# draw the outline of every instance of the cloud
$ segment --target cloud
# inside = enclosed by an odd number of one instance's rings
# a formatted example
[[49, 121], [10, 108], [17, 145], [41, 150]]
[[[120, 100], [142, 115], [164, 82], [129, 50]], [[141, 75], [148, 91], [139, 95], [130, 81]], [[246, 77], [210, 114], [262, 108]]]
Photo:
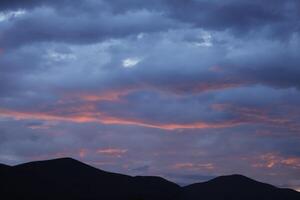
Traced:
[[138, 58], [126, 58], [128, 59], [124, 59], [122, 63], [123, 65], [123, 67], [128, 68], [130, 68], [136, 66], [141, 60]]
[[[16, 18], [0, 26], [2, 30], [0, 41], [3, 48], [11, 48], [36, 42], [66, 42], [74, 44], [88, 44], [100, 42], [109, 39], [126, 37], [134, 34], [138, 34], [142, 32], [155, 32], [178, 26], [171, 19], [165, 18], [159, 13], [146, 10], [132, 11], [117, 15], [109, 12], [102, 12], [95, 16], [90, 16], [85, 13], [77, 13], [76, 17], [72, 16], [60, 15], [55, 9], [47, 7], [42, 7], [36, 9], [21, 17]], [[160, 23], [152, 23], [155, 21]]]
[[23, 10], [16, 10], [18, 11], [3, 12], [0, 13], [0, 22], [6, 21], [7, 20], [11, 20], [11, 19], [19, 17], [25, 14], [26, 12]]
[[98, 154], [110, 156], [120, 157], [124, 154], [127, 153], [128, 150], [126, 149], [120, 149], [112, 148], [109, 148], [105, 149], [99, 149], [95, 152]]
[[207, 180], [218, 175], [240, 173], [274, 184], [297, 188], [300, 175], [298, 170], [299, 150], [300, 111], [299, 52], [300, 46], [298, 0], [278, 1], [263, 1], [173, 0], [142, 1], [137, 0], [37, 1], [3, 0], [0, 6], [0, 162], [11, 164], [63, 156], [71, 156], [106, 170], [131, 174], [160, 175], [182, 183], [189, 183], [199, 180]]
[[[93, 112], [84, 109], [92, 109], [94, 108], [89, 106], [87, 107], [82, 107], [83, 110], [72, 110], [58, 111], [58, 114], [54, 113], [24, 112], [5, 110], [4, 109], [0, 110], [0, 117], [8, 117], [12, 118], [16, 120], [25, 119], [37, 120], [56, 121], [63, 121], [81, 123], [96, 122], [104, 124], [131, 125], [140, 126], [150, 128], [156, 128], [165, 130], [188, 129], [199, 129], [220, 128], [224, 128], [236, 126], [243, 124], [243, 122], [235, 121], [227, 121], [215, 123], [205, 122], [181, 123], [170, 123], [148, 122], [143, 120], [135, 119], [130, 119], [122, 118], [111, 116], [104, 115], [100, 112]], [[68, 115], [64, 116], [62, 115], [64, 111], [71, 112], [75, 112], [75, 115]]]
[[214, 169], [214, 165], [211, 163], [195, 163], [197, 164], [193, 163], [176, 163], [173, 167], [178, 170], [183, 170], [181, 169], [190, 170], [212, 170]]
[[255, 167], [271, 168], [281, 166], [290, 167], [295, 169], [299, 169], [300, 167], [300, 158], [298, 157], [283, 157], [274, 153], [266, 153], [268, 154], [264, 154], [259, 157], [260, 162], [259, 160], [258, 162], [253, 164], [252, 166]]

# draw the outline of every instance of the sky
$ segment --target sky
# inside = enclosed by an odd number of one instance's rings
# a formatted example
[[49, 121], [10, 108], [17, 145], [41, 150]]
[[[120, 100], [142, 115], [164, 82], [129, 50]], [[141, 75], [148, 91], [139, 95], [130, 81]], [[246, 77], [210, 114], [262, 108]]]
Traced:
[[300, 189], [300, 0], [248, 0], [143, 0], [1, 0], [0, 5], [0, 163], [13, 165], [30, 161], [64, 157], [72, 157], [104, 170], [134, 175], [158, 175], [181, 184], [205, 181], [220, 175], [231, 174], [241, 174], [282, 187]]

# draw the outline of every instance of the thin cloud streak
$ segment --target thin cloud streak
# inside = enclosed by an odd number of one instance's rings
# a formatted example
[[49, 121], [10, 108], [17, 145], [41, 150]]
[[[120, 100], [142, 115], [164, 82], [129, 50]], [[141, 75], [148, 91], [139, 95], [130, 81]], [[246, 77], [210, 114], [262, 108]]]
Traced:
[[132, 125], [145, 127], [150, 128], [154, 128], [166, 130], [189, 129], [210, 129], [227, 128], [241, 125], [246, 123], [245, 122], [233, 121], [229, 121], [214, 123], [202, 122], [198, 122], [183, 124], [166, 123], [166, 124], [155, 123], [145, 122], [140, 120], [128, 119], [117, 118], [117, 117], [104, 116], [100, 113], [86, 113], [86, 115], [62, 116], [53, 115], [45, 113], [40, 113], [22, 112], [0, 109], [0, 116], [4, 117], [8, 117], [12, 118], [16, 120], [25, 120], [32, 119], [50, 121], [65, 121], [79, 123], [84, 123], [93, 122], [110, 125]]

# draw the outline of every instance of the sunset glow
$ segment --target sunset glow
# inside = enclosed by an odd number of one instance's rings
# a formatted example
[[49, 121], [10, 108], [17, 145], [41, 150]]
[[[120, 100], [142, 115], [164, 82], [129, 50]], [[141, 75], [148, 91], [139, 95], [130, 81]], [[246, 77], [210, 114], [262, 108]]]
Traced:
[[187, 184], [207, 180], [221, 175], [240, 174], [277, 186], [300, 190], [300, 40], [299, 16], [300, 1], [293, 0], [279, 1], [252, 1], [230, 0], [220, 1], [198, 0], [180, 0], [176, 1], [162, 0], [100, 0], [52, 1], [46, 0], [6, 1], [0, 2], [0, 163], [13, 165], [29, 161], [62, 157], [71, 157], [105, 170], [131, 175], [158, 175], [180, 184]]

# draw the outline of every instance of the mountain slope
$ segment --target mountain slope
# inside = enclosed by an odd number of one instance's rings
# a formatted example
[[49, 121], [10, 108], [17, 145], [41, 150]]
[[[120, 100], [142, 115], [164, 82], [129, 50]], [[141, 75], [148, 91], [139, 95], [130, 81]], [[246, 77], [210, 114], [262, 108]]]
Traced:
[[230, 175], [228, 176], [221, 176], [206, 182], [202, 183], [198, 183], [194, 184], [184, 187], [184, 199], [188, 200], [201, 199], [208, 199], [215, 200], [213, 199], [231, 200], [236, 199], [251, 200], [255, 199], [260, 200], [277, 200], [289, 199], [293, 200], [300, 199], [300, 195], [298, 192], [288, 189], [280, 189], [268, 184], [262, 183], [241, 175]]
[[0, 172], [2, 170], [6, 170], [10, 168], [10, 166], [6, 165], [0, 163]]
[[11, 200], [21, 200], [25, 199], [36, 200], [40, 199], [47, 200], [64, 200], [68, 199], [77, 200], [97, 200], [95, 199], [120, 200], [197, 200], [201, 199], [218, 200], [254, 200], [252, 199], [261, 200], [300, 200], [300, 193], [289, 189], [280, 189], [267, 184], [258, 182], [240, 175], [222, 176], [207, 182], [193, 184], [182, 188], [175, 184], [160, 177], [138, 176], [134, 177], [120, 174], [112, 173], [97, 169], [76, 160], [68, 158], [49, 160], [26, 163], [12, 167], [0, 164], [0, 199]]
[[[1, 186], [0, 190], [0, 194], [4, 194], [10, 197], [6, 199], [57, 199], [112, 199], [110, 200], [119, 199], [165, 199], [173, 198], [172, 194], [181, 188], [173, 183], [161, 180], [154, 184], [152, 178], [145, 178], [136, 180], [135, 178], [129, 176], [102, 171], [75, 160], [67, 158], [53, 160], [33, 162], [20, 165], [13, 167], [8, 174], [5, 182], [6, 184]], [[165, 195], [165, 190], [169, 191], [169, 194]], [[137, 190], [136, 188], [141, 188], [141, 190]]]
[[1, 164], [0, 162], [0, 176], [5, 176], [3, 175], [7, 174], [7, 172], [11, 167], [7, 165]]

